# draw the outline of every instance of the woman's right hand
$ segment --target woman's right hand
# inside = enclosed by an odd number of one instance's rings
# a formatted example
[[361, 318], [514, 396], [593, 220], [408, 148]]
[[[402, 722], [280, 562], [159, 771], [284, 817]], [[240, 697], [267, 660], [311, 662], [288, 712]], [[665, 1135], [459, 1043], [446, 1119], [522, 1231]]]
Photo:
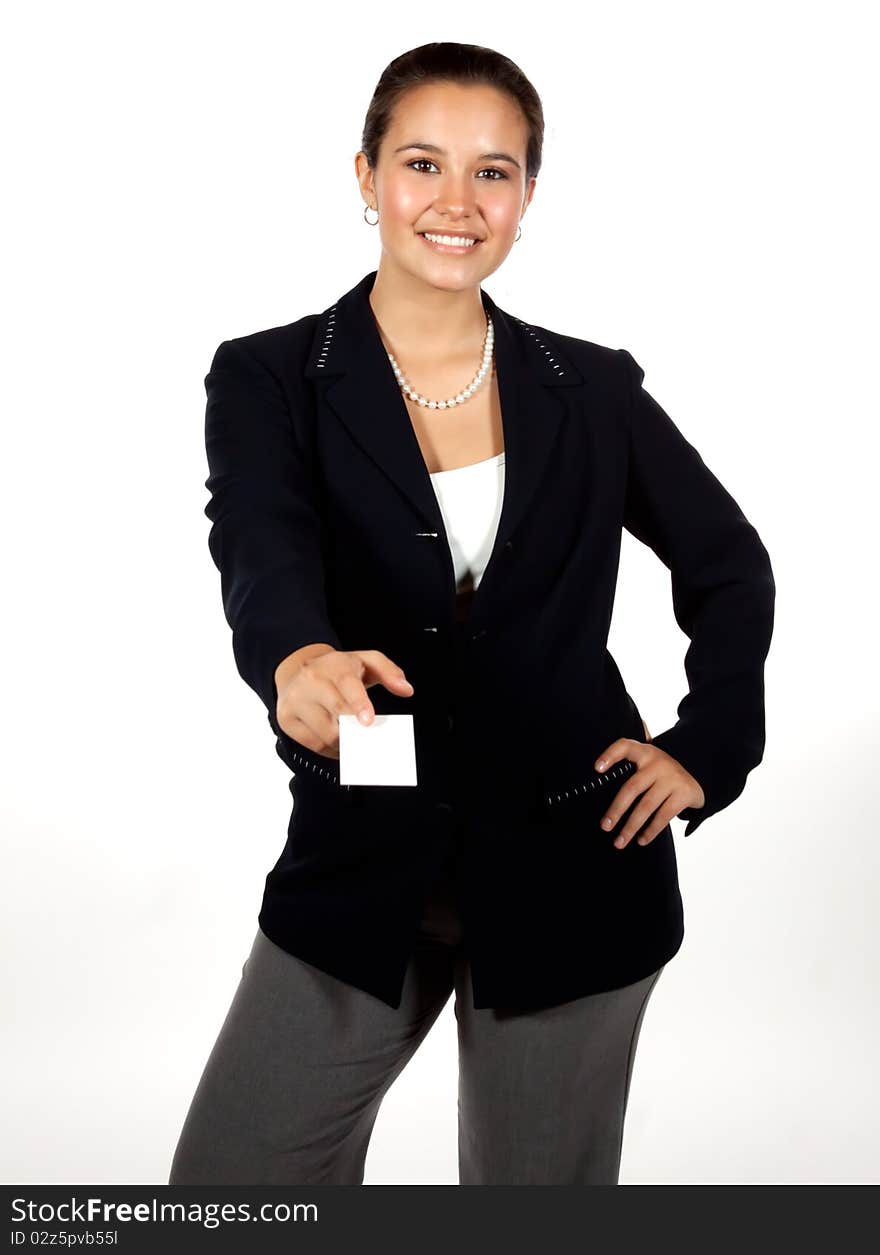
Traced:
[[328, 645], [307, 646], [291, 655], [280, 664], [275, 673], [277, 694], [276, 719], [283, 732], [306, 748], [330, 758], [339, 759], [339, 714], [355, 714], [363, 724], [369, 725], [376, 715], [366, 689], [379, 682], [397, 696], [412, 696], [414, 689], [399, 666], [379, 650], [359, 650], [339, 651]]

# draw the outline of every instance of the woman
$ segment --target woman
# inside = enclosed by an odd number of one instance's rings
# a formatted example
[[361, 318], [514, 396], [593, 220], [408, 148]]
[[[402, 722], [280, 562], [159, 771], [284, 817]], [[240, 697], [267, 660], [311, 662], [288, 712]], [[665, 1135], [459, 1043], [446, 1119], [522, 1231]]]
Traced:
[[[763, 667], [772, 629], [774, 583], [766, 549], [736, 503], [641, 384], [643, 371], [629, 354], [535, 327], [501, 310], [480, 285], [511, 249], [537, 182], [543, 127], [540, 100], [519, 69], [499, 53], [465, 44], [431, 44], [400, 56], [380, 78], [355, 166], [364, 203], [379, 213], [381, 264], [320, 315], [220, 344], [206, 380], [211, 537], [239, 672], [263, 701], [295, 797], [286, 846], [267, 880], [258, 929], [238, 989], [193, 1099], [172, 1163], [170, 1183], [361, 1184], [371, 1130], [382, 1099], [454, 991], [459, 1038], [459, 1164], [461, 1184], [616, 1184], [634, 1054], [649, 995], [684, 935], [670, 819], [686, 818], [687, 834], [739, 795], [764, 746]], [[675, 725], [652, 740], [606, 647], [622, 526], [651, 546], [671, 571], [675, 617], [692, 641], [685, 660], [690, 687]], [[417, 787], [346, 786], [339, 773], [339, 716], [412, 715]]]

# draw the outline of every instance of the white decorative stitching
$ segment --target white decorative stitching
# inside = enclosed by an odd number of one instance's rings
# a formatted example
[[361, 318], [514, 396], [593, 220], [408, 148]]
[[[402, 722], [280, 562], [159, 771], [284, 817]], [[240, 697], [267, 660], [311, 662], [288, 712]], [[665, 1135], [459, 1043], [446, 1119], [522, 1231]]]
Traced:
[[550, 364], [554, 366], [555, 373], [561, 376], [566, 372], [561, 367], [557, 365], [555, 359], [551, 356], [551, 352], [540, 339], [532, 326], [526, 323], [518, 317], [514, 316], [516, 321], [523, 329], [527, 331], [538, 346], [542, 349]]
[[[629, 760], [623, 760], [607, 772], [596, 776], [582, 785], [573, 787], [572, 791], [575, 795], [579, 792], [585, 792], [587, 788], [593, 790], [607, 783], [611, 780], [628, 774], [635, 768], [635, 764]], [[569, 790], [562, 793], [550, 794], [545, 795], [545, 801], [549, 806], [569, 798]]]
[[328, 324], [325, 330], [325, 338], [323, 342], [323, 347], [316, 365], [318, 367], [322, 367], [326, 365], [325, 360], [331, 343], [333, 332], [335, 328], [335, 311], [336, 307], [334, 304], [329, 313], [328, 320]]
[[[325, 779], [337, 784], [339, 784], [338, 772], [335, 772], [333, 769], [321, 767], [305, 758], [295, 750], [290, 751], [294, 759], [314, 773], [316, 773]], [[350, 789], [351, 785], [345, 785], [344, 788]]]

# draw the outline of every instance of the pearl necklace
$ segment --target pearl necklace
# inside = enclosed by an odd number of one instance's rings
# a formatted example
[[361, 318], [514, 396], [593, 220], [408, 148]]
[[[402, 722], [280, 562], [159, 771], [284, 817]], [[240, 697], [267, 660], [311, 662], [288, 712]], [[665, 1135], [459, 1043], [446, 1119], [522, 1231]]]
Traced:
[[454, 397], [442, 401], [428, 400], [411, 387], [392, 354], [386, 351], [401, 390], [420, 406], [432, 409], [444, 409], [451, 408], [466, 401], [482, 384], [491, 366], [494, 344], [494, 328], [490, 317], [487, 313], [487, 328], [481, 366], [470, 384]]

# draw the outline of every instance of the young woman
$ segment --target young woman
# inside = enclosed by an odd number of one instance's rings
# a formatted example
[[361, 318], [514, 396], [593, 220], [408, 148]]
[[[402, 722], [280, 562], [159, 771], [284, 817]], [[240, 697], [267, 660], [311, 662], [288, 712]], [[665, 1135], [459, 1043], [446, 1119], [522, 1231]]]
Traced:
[[[484, 47], [439, 42], [402, 54], [383, 73], [370, 106], [355, 168], [362, 197], [379, 226], [380, 265], [320, 314], [221, 343], [206, 378], [211, 544], [240, 674], [262, 699], [295, 798], [286, 843], [266, 882], [258, 929], [233, 1000], [190, 1107], [171, 1166], [170, 1184], [361, 1184], [371, 1130], [383, 1097], [454, 992], [459, 1039], [459, 1167], [461, 1184], [616, 1184], [634, 1055], [649, 995], [684, 938], [671, 818], [687, 819], [686, 835], [737, 797], [764, 749], [763, 667], [772, 632], [775, 585], [766, 549], [735, 501], [653, 398], [632, 355], [533, 325], [501, 309], [481, 286], [517, 242], [540, 168], [543, 118], [536, 91], [510, 60]], [[671, 572], [674, 615], [691, 640], [685, 660], [689, 686], [674, 725], [652, 739], [606, 647], [623, 527], [652, 547]], [[411, 715], [417, 771], [416, 787], [341, 783], [338, 719]]]

